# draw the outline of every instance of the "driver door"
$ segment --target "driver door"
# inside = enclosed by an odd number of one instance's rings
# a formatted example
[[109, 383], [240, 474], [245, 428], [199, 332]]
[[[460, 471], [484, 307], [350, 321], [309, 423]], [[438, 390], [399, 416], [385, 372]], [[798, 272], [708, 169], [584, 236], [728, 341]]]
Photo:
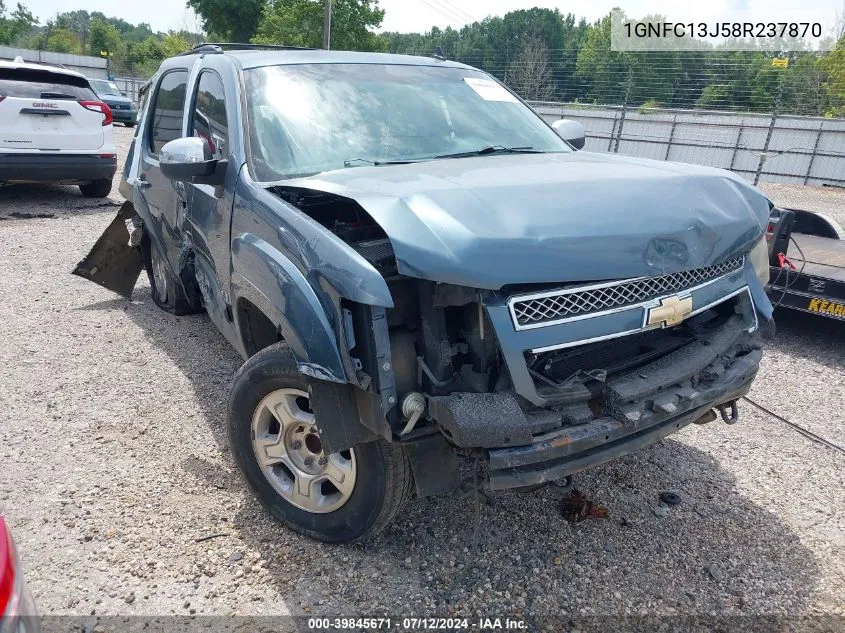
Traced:
[[[231, 187], [191, 183], [186, 185], [188, 189], [189, 209], [189, 221], [191, 228], [191, 235], [197, 260], [196, 264], [200, 275], [204, 271], [216, 287], [211, 292], [217, 291], [225, 304], [230, 305], [229, 285], [230, 281], [230, 223], [233, 200]], [[230, 118], [235, 113], [230, 101], [234, 96], [226, 93], [222, 77], [215, 69], [203, 68], [197, 77], [194, 92], [189, 101], [191, 108], [189, 115], [188, 135], [203, 138], [215, 159], [229, 160], [229, 171], [237, 172], [237, 161], [231, 158], [230, 137]], [[234, 183], [236, 173], [226, 173], [226, 183]]]
[[164, 252], [174, 270], [179, 270], [179, 245], [185, 217], [185, 185], [170, 180], [162, 174], [159, 165], [159, 153], [164, 144], [182, 136], [182, 125], [187, 83], [189, 74], [187, 69], [177, 69], [165, 73], [159, 82], [151, 104], [149, 133], [145, 136], [147, 141], [141, 151], [140, 177], [138, 181], [141, 196], [148, 208], [151, 217], [157, 221], [153, 229], [161, 240]]

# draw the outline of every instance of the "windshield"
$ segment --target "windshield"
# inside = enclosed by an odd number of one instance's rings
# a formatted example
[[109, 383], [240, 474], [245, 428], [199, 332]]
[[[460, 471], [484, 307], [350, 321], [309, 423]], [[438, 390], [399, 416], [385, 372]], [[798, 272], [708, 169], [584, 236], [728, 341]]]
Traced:
[[112, 82], [101, 80], [90, 80], [91, 85], [98, 95], [122, 96], [118, 86]]
[[571, 148], [532, 111], [499, 84], [478, 70], [402, 65], [344, 64], [306, 64], [256, 68], [245, 71], [250, 141], [250, 166], [255, 179], [266, 182], [347, 167], [398, 161], [427, 160], [450, 154], [471, 153], [482, 150], [514, 148], [544, 152], [570, 152]]

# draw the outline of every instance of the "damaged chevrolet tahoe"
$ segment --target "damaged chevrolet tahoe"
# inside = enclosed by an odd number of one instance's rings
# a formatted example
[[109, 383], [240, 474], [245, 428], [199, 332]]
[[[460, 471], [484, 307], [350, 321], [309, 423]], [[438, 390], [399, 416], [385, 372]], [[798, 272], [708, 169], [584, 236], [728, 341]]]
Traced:
[[748, 391], [761, 359], [760, 331], [773, 314], [763, 287], [769, 273], [765, 231], [771, 205], [762, 194], [732, 173], [715, 169], [575, 151], [578, 124], [549, 125], [499, 82], [472, 67], [436, 58], [310, 50], [247, 50], [206, 45], [164, 62], [149, 86], [120, 187], [128, 202], [75, 272], [127, 296], [145, 267], [156, 305], [176, 315], [203, 310], [246, 361], [234, 379], [228, 404], [228, 432], [234, 457], [252, 489], [271, 514], [295, 530], [321, 540], [343, 543], [374, 534], [391, 520], [410, 496], [446, 493], [460, 485], [458, 457], [465, 454], [481, 465], [480, 480], [492, 491], [543, 484], [632, 452], [693, 422], [737, 421], [736, 401]]

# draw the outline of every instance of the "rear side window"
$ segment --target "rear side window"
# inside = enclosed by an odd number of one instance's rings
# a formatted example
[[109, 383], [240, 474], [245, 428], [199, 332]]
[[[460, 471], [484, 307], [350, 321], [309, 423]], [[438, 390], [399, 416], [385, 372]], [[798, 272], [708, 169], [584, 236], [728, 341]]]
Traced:
[[221, 79], [215, 72], [205, 71], [200, 75], [192, 120], [193, 135], [206, 140], [212, 153], [215, 158], [224, 158], [227, 150], [228, 142], [228, 131], [227, 116], [224, 91]]
[[91, 89], [87, 80], [83, 77], [79, 77], [46, 71], [27, 69], [1, 68], [0, 73], [0, 97], [43, 99], [97, 100], [97, 96]]
[[160, 82], [152, 108], [152, 124], [150, 136], [150, 149], [155, 154], [159, 153], [164, 144], [181, 136], [181, 126], [184, 109], [188, 74], [186, 70], [168, 72]]

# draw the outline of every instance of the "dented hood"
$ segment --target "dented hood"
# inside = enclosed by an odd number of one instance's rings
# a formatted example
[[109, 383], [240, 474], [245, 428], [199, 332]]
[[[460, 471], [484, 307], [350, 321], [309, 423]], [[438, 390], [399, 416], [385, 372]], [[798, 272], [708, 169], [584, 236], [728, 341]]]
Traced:
[[278, 184], [328, 192], [354, 199], [384, 230], [391, 240], [400, 273], [429, 280], [495, 290], [507, 284], [601, 280], [666, 274], [713, 264], [747, 251], [763, 231], [769, 215], [769, 203], [761, 193], [731, 172], [698, 166], [581, 152], [564, 154], [491, 155], [469, 158], [435, 160], [395, 166], [363, 167], [327, 172]]

